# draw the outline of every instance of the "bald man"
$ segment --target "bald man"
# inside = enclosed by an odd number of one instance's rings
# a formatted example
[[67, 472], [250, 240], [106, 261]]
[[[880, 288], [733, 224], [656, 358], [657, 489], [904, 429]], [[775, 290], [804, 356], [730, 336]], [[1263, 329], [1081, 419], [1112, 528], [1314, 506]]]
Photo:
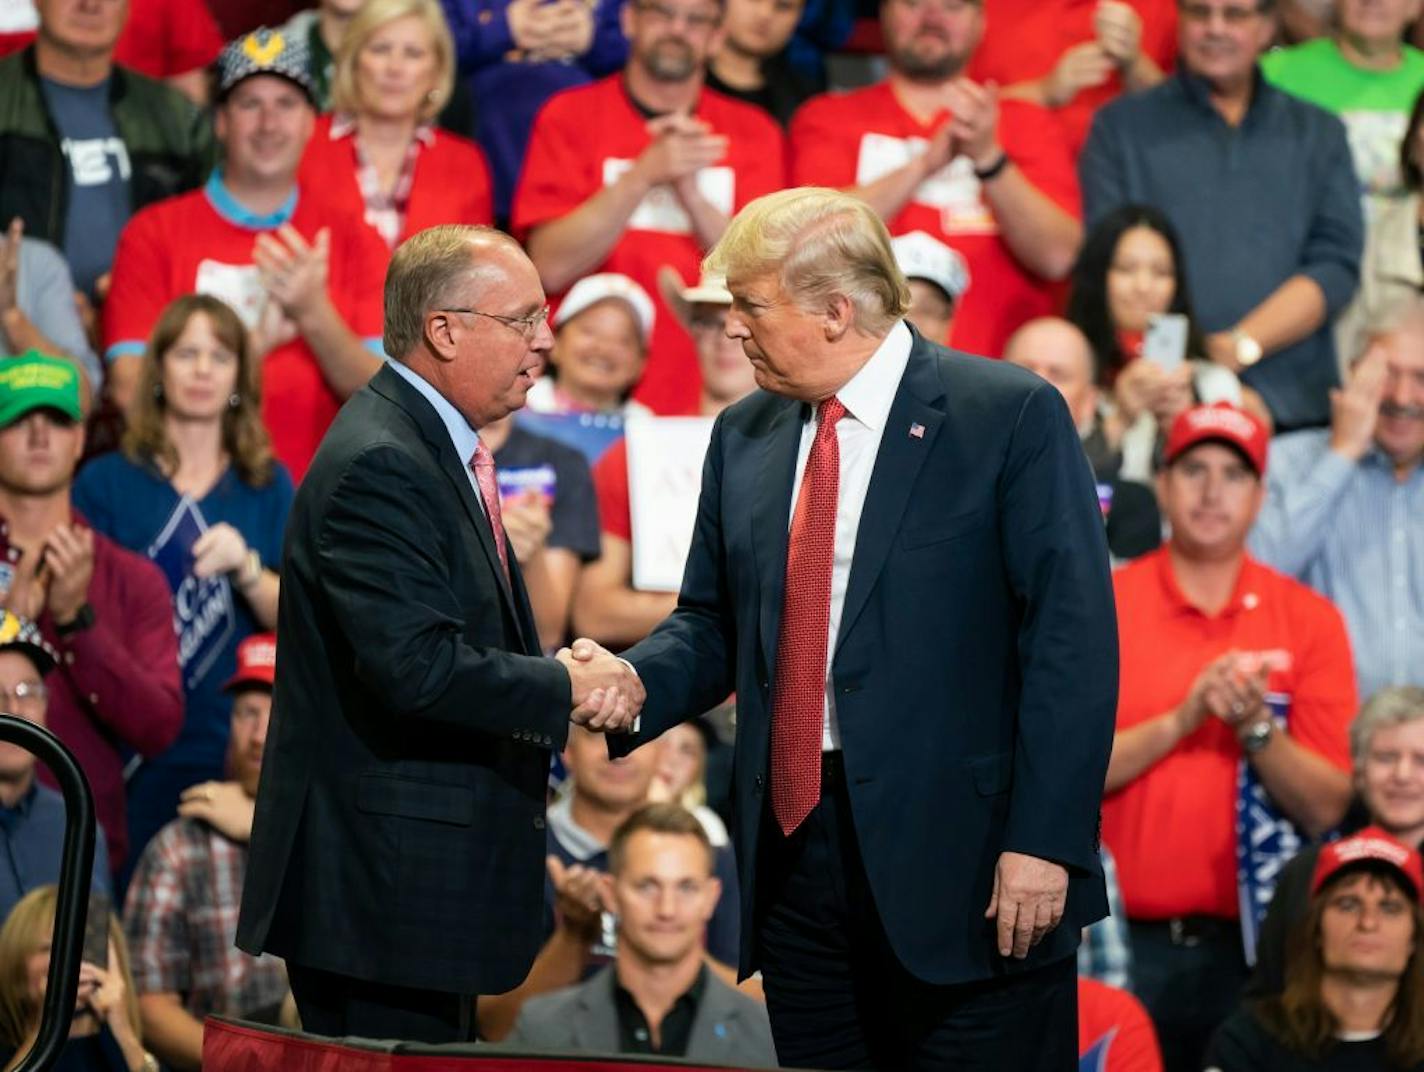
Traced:
[[1075, 325], [1061, 318], [1045, 317], [1027, 322], [1007, 341], [1003, 358], [1038, 375], [1057, 388], [1065, 400], [1095, 474], [1099, 499], [1105, 516], [1109, 549], [1115, 560], [1130, 559], [1158, 547], [1161, 539], [1161, 519], [1153, 490], [1139, 483], [1117, 479], [1120, 456], [1108, 445], [1098, 410], [1099, 394], [1094, 378], [1094, 359], [1089, 341]]

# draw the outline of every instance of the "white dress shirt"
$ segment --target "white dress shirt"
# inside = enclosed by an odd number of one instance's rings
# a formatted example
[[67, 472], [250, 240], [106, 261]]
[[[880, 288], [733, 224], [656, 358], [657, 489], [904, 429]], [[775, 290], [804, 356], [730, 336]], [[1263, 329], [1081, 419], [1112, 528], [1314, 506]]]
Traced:
[[[834, 654], [863, 507], [889, 413], [907, 365], [913, 339], [903, 321], [896, 324], [862, 368], [835, 394], [847, 411], [836, 426], [839, 455], [839, 479], [831, 586], [822, 749], [828, 752], [842, 747], [830, 679], [830, 661]], [[788, 517], [789, 528], [817, 426], [815, 409], [803, 425]]]

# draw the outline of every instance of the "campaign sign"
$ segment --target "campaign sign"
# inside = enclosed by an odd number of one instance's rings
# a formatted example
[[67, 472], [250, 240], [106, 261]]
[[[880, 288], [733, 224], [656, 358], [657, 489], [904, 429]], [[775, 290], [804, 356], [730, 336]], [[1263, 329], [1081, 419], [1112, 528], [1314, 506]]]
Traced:
[[147, 551], [148, 557], [163, 571], [173, 593], [175, 632], [178, 638], [179, 663], [186, 689], [190, 691], [207, 673], [235, 632], [236, 620], [231, 588], [226, 576], [199, 578], [195, 576], [193, 546], [208, 528], [194, 500], [184, 495]]
[[627, 434], [634, 587], [640, 590], [678, 592], [693, 534], [700, 491], [703, 461], [710, 441], [713, 417], [649, 417], [628, 421]]
[[545, 464], [540, 466], [501, 468], [497, 469], [497, 481], [501, 504], [531, 491], [537, 492], [551, 508], [554, 501], [557, 483], [556, 472], [552, 466]]

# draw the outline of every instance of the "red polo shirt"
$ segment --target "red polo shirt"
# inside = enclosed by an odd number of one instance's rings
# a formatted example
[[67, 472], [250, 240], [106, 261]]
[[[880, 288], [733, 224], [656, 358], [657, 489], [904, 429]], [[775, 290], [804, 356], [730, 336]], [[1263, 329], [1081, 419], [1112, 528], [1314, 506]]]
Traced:
[[[1342, 771], [1350, 771], [1348, 728], [1358, 706], [1350, 647], [1341, 616], [1327, 598], [1246, 556], [1231, 600], [1219, 614], [1207, 616], [1188, 601], [1177, 584], [1167, 546], [1120, 568], [1114, 576], [1120, 647], [1120, 692], [1117, 727], [1120, 732], [1166, 712], [1182, 701], [1205, 664], [1230, 650], [1280, 652], [1289, 666], [1270, 675], [1266, 688], [1289, 703], [1289, 736]], [[1234, 833], [1237, 767], [1243, 753], [1232, 728], [1209, 716], [1201, 727], [1143, 775], [1103, 800], [1103, 838], [1116, 858], [1123, 898], [1129, 917], [1148, 920], [1199, 914], [1231, 919], [1239, 917]]]
[[[986, 31], [969, 64], [966, 74], [977, 82], [995, 81], [1002, 87], [1040, 78], [1051, 72], [1067, 48], [1096, 38], [1093, 20], [1099, 0], [984, 0]], [[1176, 64], [1177, 0], [1126, 0], [1142, 19], [1142, 52], [1166, 73]], [[1122, 93], [1122, 80], [1115, 71], [1102, 86], [1085, 89], [1055, 113], [1062, 123], [1071, 153], [1076, 156], [1081, 148], [1096, 110]]]
[[[1057, 312], [1058, 288], [1022, 266], [1004, 241], [968, 158], [961, 156], [922, 184], [888, 225], [892, 235], [923, 229], [963, 254], [970, 272], [970, 286], [956, 311], [950, 342], [958, 349], [998, 358], [1008, 337], [1027, 320]], [[867, 184], [918, 156], [937, 130], [951, 118], [946, 110], [923, 124], [902, 106], [888, 81], [852, 92], [824, 94], [809, 101], [796, 113], [791, 129], [792, 185], [822, 185], [843, 188]], [[1080, 203], [1076, 174], [1056, 120], [1047, 110], [1020, 101], [1004, 101], [1000, 107], [999, 141], [1030, 182], [1059, 206], [1077, 217]]]
[[631, 543], [632, 536], [630, 487], [628, 469], [626, 438], [619, 438], [601, 457], [592, 470], [597, 499], [601, 531]]
[[[646, 119], [636, 108], [625, 89], [621, 73], [590, 84], [566, 90], [549, 99], [536, 118], [512, 211], [513, 232], [524, 242], [533, 229], [571, 213], [620, 176], [650, 143]], [[702, 249], [685, 211], [669, 187], [660, 187], [649, 193], [635, 210], [622, 235], [604, 262], [589, 272], [618, 272], [637, 280], [655, 301], [656, 315], [647, 364], [633, 397], [661, 415], [695, 413], [701, 391], [693, 344], [663, 302], [655, 278], [660, 267], [671, 264], [686, 281], [699, 278]], [[761, 110], [704, 88], [692, 115], [729, 140], [726, 159], [697, 173], [700, 192], [730, 217], [749, 201], [785, 186], [784, 139], [779, 127]]]

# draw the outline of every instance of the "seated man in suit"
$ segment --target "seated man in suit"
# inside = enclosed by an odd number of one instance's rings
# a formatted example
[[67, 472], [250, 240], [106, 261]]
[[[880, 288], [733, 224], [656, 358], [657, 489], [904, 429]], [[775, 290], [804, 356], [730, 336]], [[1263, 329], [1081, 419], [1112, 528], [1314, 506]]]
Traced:
[[765, 1007], [721, 982], [704, 961], [702, 934], [715, 910], [723, 885], [713, 873], [714, 851], [698, 819], [677, 804], [663, 803], [643, 806], [616, 830], [609, 848], [609, 874], [603, 877], [601, 895], [620, 921], [616, 961], [583, 984], [531, 1000], [523, 1008], [510, 1040], [533, 1046], [576, 1049], [581, 1051], [653, 1054], [719, 1064], [775, 1066], [777, 1061]]

